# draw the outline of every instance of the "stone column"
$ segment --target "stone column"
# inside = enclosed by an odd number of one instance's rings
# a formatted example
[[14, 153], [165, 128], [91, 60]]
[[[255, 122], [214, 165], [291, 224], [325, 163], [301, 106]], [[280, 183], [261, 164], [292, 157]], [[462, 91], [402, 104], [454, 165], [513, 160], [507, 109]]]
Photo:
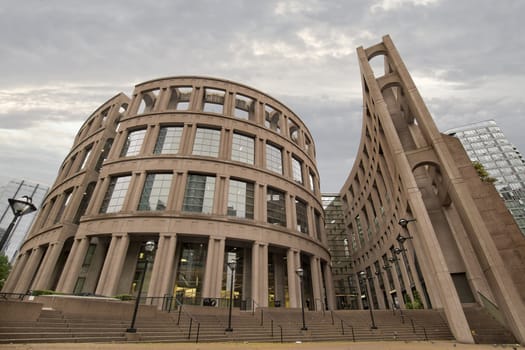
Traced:
[[101, 295], [111, 296], [115, 293], [123, 266], [129, 244], [129, 238], [127, 234], [114, 234], [109, 247], [96, 290], [96, 294]]
[[39, 247], [33, 249], [30, 256], [25, 268], [23, 272], [21, 273], [20, 278], [14, 290], [15, 293], [26, 293], [31, 287], [35, 274], [39, 267], [42, 258], [43, 252], [43, 248], [39, 246]]
[[30, 255], [30, 251], [27, 251], [21, 254], [20, 254], [12, 270], [9, 275], [7, 280], [2, 290], [4, 292], [14, 292], [14, 289], [18, 281], [21, 274], [25, 269], [26, 264], [28, 261]]
[[34, 289], [47, 289], [51, 288], [52, 276], [58, 259], [62, 250], [64, 243], [63, 241], [59, 242], [51, 243], [48, 248], [43, 261], [40, 268], [36, 280], [35, 278]]
[[288, 282], [289, 300], [289, 307], [294, 308], [300, 307], [300, 300], [299, 279], [296, 273], [296, 269], [300, 267], [300, 259], [298, 251], [291, 248], [287, 250], [287, 264]]
[[162, 297], [166, 294], [171, 294], [168, 290], [168, 283], [173, 271], [173, 264], [176, 242], [176, 235], [162, 234], [159, 239], [158, 247], [154, 263], [148, 291], [148, 297]]
[[220, 296], [224, 265], [224, 259], [225, 239], [222, 237], [209, 237], [208, 250], [206, 261], [206, 265], [203, 286], [203, 297], [219, 298]]
[[315, 256], [310, 256], [310, 265], [312, 284], [313, 300], [315, 307], [315, 311], [322, 310], [322, 305], [323, 303], [321, 289], [321, 279], [320, 264], [319, 257]]
[[333, 284], [333, 279], [331, 269], [327, 262], [326, 262], [322, 265], [324, 266], [323, 270], [322, 270], [324, 274], [325, 288], [327, 304], [328, 309], [333, 311], [336, 307], [335, 296]]
[[80, 239], [75, 239], [58, 284], [57, 287], [57, 291], [68, 293], [73, 292], [74, 287], [76, 283], [77, 277], [80, 270], [86, 254], [87, 250], [89, 246], [90, 238], [88, 237], [84, 237]]
[[254, 242], [252, 250], [252, 292], [254, 301], [256, 302], [256, 306], [261, 307], [268, 307], [268, 246], [266, 243]]

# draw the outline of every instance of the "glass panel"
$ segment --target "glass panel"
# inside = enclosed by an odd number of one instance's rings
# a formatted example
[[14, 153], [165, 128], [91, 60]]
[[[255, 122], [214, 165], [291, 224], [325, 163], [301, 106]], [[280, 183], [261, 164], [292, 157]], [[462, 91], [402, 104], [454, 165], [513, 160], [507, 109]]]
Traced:
[[183, 208], [184, 211], [205, 213], [211, 213], [213, 208], [213, 199], [215, 187], [215, 177], [193, 174], [189, 175], [185, 194]]
[[268, 144], [266, 144], [266, 168], [277, 173], [282, 174], [283, 170], [282, 163], [282, 151], [278, 148], [272, 145]]
[[123, 176], [121, 177], [115, 177], [111, 178], [107, 191], [100, 210], [100, 213], [106, 213], [117, 212], [121, 210], [131, 179], [131, 176]]
[[154, 154], [174, 154], [178, 153], [182, 134], [183, 127], [175, 127], [171, 126], [169, 127], [163, 127], [160, 129], [156, 145], [155, 144]]
[[286, 214], [285, 201], [284, 192], [279, 191], [268, 187], [267, 192], [267, 222], [273, 224], [281, 225], [282, 226], [286, 226]]
[[[177, 268], [177, 275], [174, 290], [175, 295], [193, 299], [201, 297], [202, 287], [202, 282], [204, 278], [205, 267], [207, 251], [207, 244], [199, 243], [182, 243], [180, 257]], [[185, 305], [188, 301], [191, 305], [191, 300], [184, 301]]]
[[307, 209], [307, 205], [303, 201], [296, 199], [296, 208], [297, 226], [297, 230], [303, 233], [308, 233], [308, 228]]
[[292, 163], [293, 177], [294, 181], [299, 182], [297, 183], [303, 184], [302, 167], [301, 161], [294, 157], [292, 157]]
[[157, 211], [166, 209], [172, 178], [172, 174], [148, 174], [144, 186], [140, 200], [138, 210], [152, 210]]
[[229, 189], [228, 203], [227, 216], [233, 216], [243, 218], [253, 219], [254, 215], [254, 187], [253, 183], [249, 183], [236, 180], [230, 180]]
[[211, 129], [203, 128], [197, 128], [193, 149], [193, 154], [196, 155], [206, 156], [217, 157], [219, 153], [220, 139], [220, 130]]
[[123, 148], [120, 157], [137, 155], [140, 151], [146, 133], [146, 129], [137, 130], [129, 132]]
[[240, 134], [234, 133], [232, 143], [232, 160], [243, 162], [249, 164], [254, 164], [254, 138], [246, 136]]
[[205, 89], [203, 105], [203, 111], [222, 114], [223, 112], [224, 103], [225, 95], [225, 91], [216, 89], [206, 88]]

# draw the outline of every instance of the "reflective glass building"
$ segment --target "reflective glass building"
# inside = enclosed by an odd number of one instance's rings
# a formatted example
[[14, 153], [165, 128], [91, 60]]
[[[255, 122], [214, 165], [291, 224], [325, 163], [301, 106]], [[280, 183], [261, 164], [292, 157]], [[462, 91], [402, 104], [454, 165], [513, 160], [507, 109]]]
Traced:
[[525, 162], [518, 149], [510, 143], [494, 120], [489, 120], [470, 124], [448, 130], [445, 133], [452, 135], [458, 138], [465, 148], [470, 159], [481, 163], [490, 175], [497, 180], [494, 184], [504, 200], [507, 207], [515, 219], [523, 234], [525, 234]]

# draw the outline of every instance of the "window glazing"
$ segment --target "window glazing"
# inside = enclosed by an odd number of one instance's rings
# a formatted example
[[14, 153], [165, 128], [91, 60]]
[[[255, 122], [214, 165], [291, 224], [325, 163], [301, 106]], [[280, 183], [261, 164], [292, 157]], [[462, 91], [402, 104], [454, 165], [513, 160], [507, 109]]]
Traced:
[[301, 184], [303, 184], [302, 168], [302, 164], [300, 160], [295, 157], [292, 157], [292, 166], [293, 176], [293, 180]]
[[123, 148], [120, 155], [120, 157], [137, 155], [140, 151], [146, 133], [146, 129], [140, 129], [142, 130], [129, 131], [128, 135]]
[[282, 161], [282, 153], [281, 149], [277, 148], [277, 147], [270, 144], [266, 144], [266, 168], [277, 173], [282, 174], [283, 170]]
[[254, 217], [254, 184], [237, 180], [230, 180], [229, 187], [228, 203], [227, 216], [233, 216], [242, 218], [253, 219]]
[[296, 200], [296, 220], [297, 230], [303, 233], [308, 233], [308, 222], [307, 211], [307, 207], [306, 203], [301, 200], [297, 199]]
[[154, 211], [166, 210], [166, 208], [172, 180], [172, 174], [148, 174], [144, 186], [137, 210]]
[[196, 155], [218, 157], [219, 153], [220, 139], [220, 130], [211, 129], [205, 128], [197, 128], [193, 149], [193, 154]]
[[161, 127], [154, 150], [154, 154], [176, 154], [179, 150], [183, 127], [168, 126], [170, 127]]
[[267, 188], [267, 222], [273, 224], [282, 226], [286, 226], [286, 215], [285, 200], [285, 196], [284, 192], [271, 188]]
[[213, 208], [213, 202], [215, 186], [215, 176], [210, 176], [194, 174], [189, 174], [184, 198], [183, 211], [205, 213], [211, 213]]
[[231, 158], [233, 160], [249, 164], [254, 164], [254, 139], [251, 137], [235, 133], [234, 132], [232, 142], [232, 154]]
[[121, 210], [131, 179], [130, 175], [127, 176], [115, 177], [110, 178], [110, 182], [100, 209], [100, 213], [106, 213], [117, 212]]

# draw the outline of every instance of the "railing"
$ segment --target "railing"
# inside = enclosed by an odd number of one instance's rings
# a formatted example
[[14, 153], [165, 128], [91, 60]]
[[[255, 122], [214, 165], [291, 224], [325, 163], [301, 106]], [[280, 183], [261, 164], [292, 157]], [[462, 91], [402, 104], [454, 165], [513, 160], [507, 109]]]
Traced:
[[[274, 319], [270, 316], [268, 314], [267, 318], [268, 317], [270, 321], [270, 326], [271, 336], [273, 339], [274, 335]], [[264, 311], [261, 307], [260, 310], [260, 326], [263, 327], [264, 325]], [[252, 316], [255, 316], [255, 313], [256, 307], [260, 307], [259, 306], [255, 300], [252, 300]], [[283, 327], [279, 324], [277, 324], [277, 328], [278, 326], [280, 330], [280, 342], [283, 343]]]
[[341, 334], [344, 335], [345, 335], [345, 325], [349, 328], [351, 329], [352, 339], [354, 343], [356, 341], [355, 336], [355, 334], [353, 326], [334, 313], [333, 309], [329, 312], [331, 313], [332, 325], [335, 325], [334, 315], [340, 322], [341, 330]]
[[9, 299], [16, 300], [24, 300], [25, 297], [30, 295], [32, 294], [26, 293], [14, 293], [0, 292], [0, 300], [11, 300]]
[[[405, 325], [405, 316], [410, 321], [413, 333], [417, 335], [417, 328], [421, 329], [423, 333], [425, 342], [426, 341], [428, 341], [428, 335], [425, 327], [416, 323], [413, 318], [410, 317], [404, 314], [402, 309], [398, 309], [401, 319], [401, 323]], [[396, 315], [396, 310], [395, 307], [393, 310], [393, 314]], [[394, 338], [397, 339], [397, 333], [398, 332], [394, 333]]]

